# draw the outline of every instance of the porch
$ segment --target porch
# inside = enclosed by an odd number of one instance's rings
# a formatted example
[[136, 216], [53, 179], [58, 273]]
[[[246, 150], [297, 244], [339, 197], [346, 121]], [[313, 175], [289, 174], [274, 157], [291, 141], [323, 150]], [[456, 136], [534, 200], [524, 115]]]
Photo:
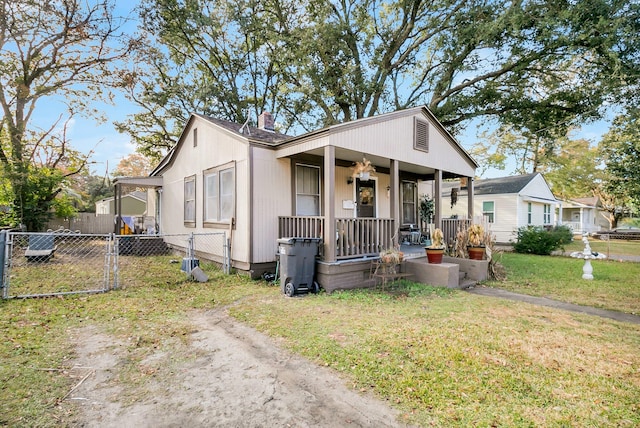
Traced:
[[[409, 258], [414, 254], [418, 253], [424, 256], [423, 239], [416, 239], [409, 235], [402, 238], [402, 233], [399, 228], [396, 228], [394, 219], [384, 218], [335, 218], [335, 244], [335, 256], [336, 260], [379, 257], [379, 253], [386, 249], [398, 246]], [[278, 238], [294, 237], [299, 238], [324, 238], [325, 218], [321, 216], [280, 216], [278, 223]], [[440, 220], [439, 228], [443, 231], [444, 241], [447, 245], [452, 245], [458, 230], [467, 228], [472, 222], [468, 219], [452, 219], [448, 218]], [[435, 225], [422, 225], [416, 229], [422, 238], [427, 230], [434, 229]], [[323, 250], [328, 243], [321, 245], [320, 260], [327, 261]]]

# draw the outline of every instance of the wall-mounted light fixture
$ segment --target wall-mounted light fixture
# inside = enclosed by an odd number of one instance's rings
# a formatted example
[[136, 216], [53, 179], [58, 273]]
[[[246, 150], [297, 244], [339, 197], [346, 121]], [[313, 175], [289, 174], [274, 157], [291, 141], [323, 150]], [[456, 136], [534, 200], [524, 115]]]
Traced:
[[352, 177], [348, 177], [347, 180], [347, 184], [350, 185], [353, 183], [353, 179]]
[[387, 199], [388, 198], [390, 197], [390, 186], [389, 184], [386, 188]]

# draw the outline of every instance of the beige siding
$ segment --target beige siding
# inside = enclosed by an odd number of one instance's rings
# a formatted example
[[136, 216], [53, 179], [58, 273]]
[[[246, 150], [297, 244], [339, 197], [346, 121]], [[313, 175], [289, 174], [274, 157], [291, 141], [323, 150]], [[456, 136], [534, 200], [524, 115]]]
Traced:
[[[277, 250], [278, 228], [278, 216], [292, 216], [291, 163], [290, 159], [277, 159], [273, 150], [258, 148], [253, 148], [253, 222], [252, 226], [253, 232], [252, 242], [253, 248], [253, 263], [273, 262]], [[247, 203], [249, 203], [249, 195], [247, 195]]]
[[[162, 215], [162, 232], [167, 234], [206, 233], [223, 231], [229, 233], [229, 225], [222, 225], [217, 228], [203, 227], [203, 171], [215, 167], [235, 163], [236, 172], [235, 176], [236, 184], [235, 218], [237, 227], [233, 232], [232, 259], [244, 262], [248, 261], [249, 252], [248, 229], [249, 214], [248, 207], [248, 144], [235, 138], [204, 121], [196, 119], [191, 127], [183, 133], [184, 140], [175, 156], [176, 161], [163, 172]], [[184, 226], [184, 178], [196, 175], [196, 227]], [[197, 146], [193, 146], [193, 128], [198, 128], [198, 139]]]
[[425, 121], [430, 120], [420, 112], [412, 115], [392, 115], [373, 118], [364, 126], [339, 126], [332, 128], [331, 132], [323, 134], [321, 138], [310, 139], [298, 144], [284, 147], [278, 150], [278, 157], [290, 156], [303, 151], [309, 151], [323, 147], [330, 144], [340, 148], [363, 153], [382, 158], [393, 159], [403, 162], [424, 166], [429, 168], [442, 169], [465, 176], [475, 176], [475, 168], [461, 153], [458, 147], [447, 138], [438, 127], [430, 123], [429, 130], [429, 153], [413, 149], [414, 120], [418, 118]]

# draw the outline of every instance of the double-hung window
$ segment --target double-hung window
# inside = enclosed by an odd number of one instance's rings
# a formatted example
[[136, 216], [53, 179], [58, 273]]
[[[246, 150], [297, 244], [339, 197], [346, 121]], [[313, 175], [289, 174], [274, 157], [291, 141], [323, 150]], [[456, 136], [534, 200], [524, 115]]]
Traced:
[[547, 225], [551, 224], [551, 206], [550, 204], [546, 204], [544, 205], [543, 220], [545, 225]]
[[527, 224], [532, 224], [532, 203], [529, 202], [527, 206]]
[[494, 223], [495, 221], [495, 202], [493, 201], [483, 201], [482, 210], [483, 216], [488, 223]]
[[296, 184], [295, 188], [296, 196], [296, 215], [301, 216], [320, 216], [320, 168], [315, 166], [303, 165], [298, 164], [296, 167]]
[[184, 223], [187, 225], [195, 225], [196, 217], [196, 202], [195, 198], [196, 190], [196, 179], [195, 174], [194, 176], [186, 177], [184, 180]]
[[234, 214], [235, 192], [235, 166], [226, 166], [211, 169], [204, 172], [204, 223], [210, 223], [214, 222], [221, 223], [229, 223]]

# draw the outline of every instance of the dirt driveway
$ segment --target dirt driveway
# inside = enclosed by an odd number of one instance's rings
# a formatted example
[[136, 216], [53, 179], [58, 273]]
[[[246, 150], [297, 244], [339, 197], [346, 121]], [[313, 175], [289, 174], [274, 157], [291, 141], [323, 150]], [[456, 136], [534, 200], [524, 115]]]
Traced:
[[[123, 404], [123, 386], [117, 382], [125, 354], [125, 347], [91, 327], [76, 332], [78, 358], [75, 369], [80, 380], [79, 385], [67, 398], [80, 407], [78, 426], [87, 427], [305, 427], [389, 427], [404, 426], [396, 421], [397, 413], [382, 401], [353, 392], [330, 370], [311, 363], [278, 347], [274, 340], [233, 320], [222, 310], [193, 314], [191, 321], [194, 326], [190, 343], [195, 357], [177, 365], [168, 376], [154, 377], [149, 393], [142, 399]], [[166, 359], [170, 357], [159, 353], [150, 359]]]

